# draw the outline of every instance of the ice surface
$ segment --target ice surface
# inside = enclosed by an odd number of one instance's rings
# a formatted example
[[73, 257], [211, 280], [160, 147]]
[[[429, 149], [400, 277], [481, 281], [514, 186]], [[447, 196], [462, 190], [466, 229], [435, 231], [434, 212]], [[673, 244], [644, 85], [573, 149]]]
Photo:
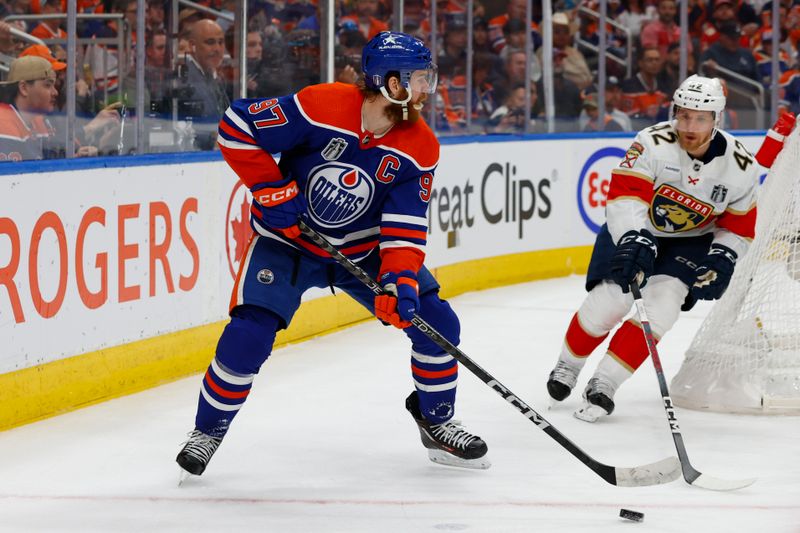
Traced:
[[[493, 467], [486, 471], [455, 469], [431, 464], [403, 401], [412, 387], [406, 336], [375, 321], [276, 351], [257, 377], [253, 391], [205, 474], [177, 488], [178, 468], [173, 460], [184, 437], [192, 427], [200, 380], [199, 376], [0, 433], [0, 532], [112, 532], [239, 531], [298, 532], [617, 532], [800, 532], [800, 418], [707, 414], [678, 408], [677, 415], [694, 467], [713, 476], [731, 478], [760, 477], [753, 487], [730, 493], [717, 493], [691, 487], [682, 481], [648, 488], [620, 488], [608, 485], [462, 367], [460, 373], [457, 418], [488, 442]], [[548, 412], [545, 382], [559, 351], [565, 329], [584, 295], [582, 278], [576, 276], [466, 294], [451, 300], [462, 321], [462, 350], [596, 459], [617, 466], [636, 466], [675, 454], [650, 361], [617, 392], [615, 414], [593, 425], [572, 418], [580, 391], [601, 357], [596, 352], [579, 378], [578, 389], [561, 405]], [[702, 304], [684, 316], [658, 346], [668, 378], [677, 372], [683, 353], [709, 307]], [[620, 507], [646, 513], [646, 521], [638, 525], [618, 517]]]

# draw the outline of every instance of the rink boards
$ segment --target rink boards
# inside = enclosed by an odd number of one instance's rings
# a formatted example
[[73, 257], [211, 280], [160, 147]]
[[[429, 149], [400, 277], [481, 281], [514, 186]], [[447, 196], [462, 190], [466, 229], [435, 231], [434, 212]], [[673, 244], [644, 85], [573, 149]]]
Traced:
[[[147, 388], [204, 370], [212, 357], [216, 341], [226, 321], [229, 298], [242, 251], [250, 238], [248, 193], [216, 153], [6, 164], [0, 168], [0, 188], [3, 200], [0, 215], [0, 339], [0, 430]], [[633, 135], [610, 135], [602, 138], [577, 135], [457, 138], [444, 140], [428, 208], [429, 228], [426, 264], [435, 272], [446, 296], [502, 285], [585, 272], [596, 230], [602, 225], [610, 171], [623, 155]], [[289, 328], [278, 335], [277, 345], [294, 342], [367, 319], [370, 315], [344, 295], [332, 296], [328, 290], [313, 290], [304, 295], [305, 302]], [[762, 133], [739, 136], [752, 152], [759, 146]]]

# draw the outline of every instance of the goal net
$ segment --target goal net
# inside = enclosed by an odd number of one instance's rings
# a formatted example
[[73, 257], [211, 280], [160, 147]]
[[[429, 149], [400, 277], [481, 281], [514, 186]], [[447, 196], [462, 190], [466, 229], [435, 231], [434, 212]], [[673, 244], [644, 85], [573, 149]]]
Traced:
[[773, 165], [759, 194], [756, 236], [748, 252], [736, 267], [730, 286], [724, 295], [713, 307], [691, 343], [681, 368], [672, 381], [670, 392], [675, 404], [683, 407], [716, 411], [764, 414], [800, 414], [800, 127], [786, 139], [784, 147]]

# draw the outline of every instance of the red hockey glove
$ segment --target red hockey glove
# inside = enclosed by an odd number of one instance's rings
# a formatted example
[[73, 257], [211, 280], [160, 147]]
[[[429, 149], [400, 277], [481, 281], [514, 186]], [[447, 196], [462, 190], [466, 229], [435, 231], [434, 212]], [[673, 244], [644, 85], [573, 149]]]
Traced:
[[392, 272], [387, 272], [382, 275], [379, 280], [387, 294], [376, 296], [374, 303], [376, 317], [383, 321], [401, 329], [407, 328], [411, 325], [410, 321], [419, 308], [419, 302], [417, 276], [414, 272], [406, 270], [398, 273]]
[[297, 224], [298, 219], [307, 209], [307, 203], [294, 180], [285, 179], [280, 181], [257, 184], [251, 190], [255, 203], [258, 205], [262, 220], [271, 228], [276, 230], [290, 238], [295, 238], [301, 234]]
[[756, 159], [763, 167], [770, 168], [783, 147], [785, 137], [790, 134], [795, 125], [796, 119], [795, 115], [790, 112], [783, 112], [769, 131], [756, 155]]

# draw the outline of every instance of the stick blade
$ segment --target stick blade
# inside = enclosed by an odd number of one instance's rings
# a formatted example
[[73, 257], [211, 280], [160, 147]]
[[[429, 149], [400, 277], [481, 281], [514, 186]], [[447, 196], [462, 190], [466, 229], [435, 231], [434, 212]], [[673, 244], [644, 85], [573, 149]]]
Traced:
[[705, 474], [702, 474], [693, 481], [689, 482], [691, 485], [709, 490], [720, 491], [729, 491], [736, 490], [747, 487], [753, 484], [757, 481], [757, 478], [752, 478], [740, 480], [728, 480], [717, 478]]
[[629, 468], [615, 467], [616, 483], [617, 486], [628, 487], [636, 487], [649, 486], [668, 483], [677, 480], [681, 475], [681, 467], [680, 462], [677, 457], [671, 456], [660, 461], [640, 466]]

